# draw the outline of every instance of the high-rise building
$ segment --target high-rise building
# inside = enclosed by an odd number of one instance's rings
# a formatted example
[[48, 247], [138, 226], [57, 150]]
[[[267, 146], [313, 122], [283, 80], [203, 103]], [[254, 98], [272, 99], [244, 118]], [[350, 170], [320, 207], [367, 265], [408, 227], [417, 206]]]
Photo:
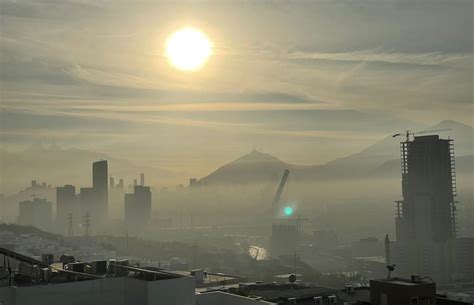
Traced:
[[140, 229], [150, 221], [151, 213], [151, 194], [150, 187], [146, 186], [134, 186], [134, 193], [126, 194], [124, 195], [125, 213], [125, 222], [128, 229], [132, 231], [135, 230]]
[[144, 173], [141, 173], [140, 176], [140, 185], [143, 186], [145, 185], [145, 177]]
[[95, 209], [97, 214], [95, 218], [99, 219], [103, 221], [107, 219], [108, 213], [108, 164], [106, 160], [102, 160], [93, 163], [93, 190], [95, 199], [96, 209]]
[[438, 135], [416, 137], [413, 141], [401, 142], [402, 182], [402, 188], [403, 200], [397, 202], [397, 212], [396, 226], [397, 240], [410, 240], [443, 242], [455, 238], [456, 233], [455, 210], [454, 206], [456, 193], [454, 163], [454, 156], [453, 141], [449, 139], [439, 139]]
[[78, 211], [77, 210], [75, 188], [75, 186], [71, 185], [66, 185], [63, 187], [56, 187], [56, 222], [59, 226], [59, 230], [63, 229], [68, 222], [68, 218], [69, 214], [75, 215]]
[[403, 200], [397, 201], [396, 234], [398, 240], [390, 245], [391, 264], [395, 264], [397, 274], [405, 276], [415, 273], [432, 277], [436, 281], [443, 283], [451, 281], [455, 272], [455, 258], [458, 252], [462, 250], [455, 241], [456, 234], [455, 201], [456, 194], [455, 165], [453, 142], [451, 139], [440, 139], [438, 135], [415, 137], [413, 141], [401, 142], [402, 190]]
[[28, 200], [19, 202], [19, 209], [18, 224], [22, 225], [33, 226], [45, 230], [49, 230], [51, 225], [52, 217], [52, 203], [47, 201], [46, 199], [41, 199], [36, 197], [32, 200]]
[[297, 248], [299, 237], [298, 224], [291, 222], [286, 223], [282, 222], [283, 223], [274, 223], [272, 226], [272, 231], [270, 239], [270, 255], [275, 258], [276, 258], [282, 255], [289, 255], [294, 254]]
[[85, 215], [87, 213], [91, 214], [95, 212], [95, 198], [93, 188], [88, 187], [86, 188], [81, 188], [80, 191], [79, 196], [81, 216]]

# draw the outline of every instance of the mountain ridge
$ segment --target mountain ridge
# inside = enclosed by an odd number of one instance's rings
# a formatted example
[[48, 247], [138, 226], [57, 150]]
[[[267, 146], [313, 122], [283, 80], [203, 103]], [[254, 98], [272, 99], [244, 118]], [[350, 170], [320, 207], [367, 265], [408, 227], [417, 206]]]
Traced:
[[[294, 180], [298, 181], [328, 179], [350, 179], [376, 176], [380, 177], [384, 176], [380, 171], [386, 168], [393, 172], [390, 162], [398, 162], [400, 142], [405, 139], [388, 135], [383, 139], [369, 146], [359, 152], [321, 164], [309, 165], [296, 165], [284, 162], [271, 154], [260, 152], [255, 150], [235, 160], [225, 164], [198, 181], [204, 184], [227, 184], [231, 183], [246, 184], [253, 182], [275, 181], [286, 168], [293, 172], [292, 176]], [[454, 137], [456, 156], [460, 157], [467, 156], [466, 161], [474, 152], [472, 136], [474, 132], [474, 127], [452, 120], [444, 120], [424, 130], [433, 130], [448, 129], [443, 137]], [[246, 165], [242, 167], [241, 160], [245, 160]], [[259, 162], [259, 158], [264, 158], [266, 162]]]

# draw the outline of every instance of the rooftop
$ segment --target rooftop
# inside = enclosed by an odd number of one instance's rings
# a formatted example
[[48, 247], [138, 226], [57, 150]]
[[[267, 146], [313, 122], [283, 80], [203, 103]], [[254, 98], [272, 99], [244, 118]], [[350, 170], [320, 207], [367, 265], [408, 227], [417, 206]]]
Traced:
[[424, 278], [421, 278], [417, 280], [401, 278], [394, 277], [392, 278], [387, 278], [381, 279], [371, 280], [371, 282], [380, 282], [392, 284], [396, 285], [411, 286], [429, 285], [434, 284], [432, 281], [428, 281]]
[[13, 270], [14, 275], [12, 284], [19, 287], [73, 282], [94, 280], [121, 277], [127, 277], [145, 281], [155, 281], [189, 277], [189, 274], [182, 274], [154, 267], [147, 267], [131, 266], [128, 260], [102, 260], [87, 262], [76, 261], [73, 256], [65, 256], [61, 257], [61, 262], [48, 263], [40, 261], [7, 249], [0, 248], [0, 254], [19, 263], [17, 270]]

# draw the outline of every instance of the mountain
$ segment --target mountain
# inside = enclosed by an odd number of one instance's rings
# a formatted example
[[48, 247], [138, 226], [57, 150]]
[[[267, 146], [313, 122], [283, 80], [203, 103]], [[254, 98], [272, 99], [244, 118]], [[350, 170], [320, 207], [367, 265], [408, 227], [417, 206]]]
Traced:
[[[354, 179], [382, 177], [398, 177], [400, 173], [399, 148], [401, 142], [405, 140], [405, 134], [400, 137], [393, 137], [389, 135], [380, 141], [368, 147], [357, 153], [319, 165], [298, 166], [286, 163], [269, 154], [256, 151], [255, 150], [248, 154], [219, 168], [199, 181], [205, 184], [243, 184], [278, 181], [285, 168], [290, 169], [293, 181]], [[458, 158], [457, 168], [460, 172], [472, 174], [473, 170], [472, 162], [474, 153], [473, 142], [474, 128], [470, 126], [451, 120], [446, 120], [426, 129], [422, 134], [439, 134], [441, 138], [453, 138], [455, 145], [455, 153]]]
[[253, 150], [253, 151], [219, 168], [204, 178], [200, 179], [200, 183], [205, 184], [243, 184], [259, 182], [268, 182], [280, 179], [284, 170], [289, 167], [293, 168], [294, 166], [287, 164], [275, 157], [269, 154]]

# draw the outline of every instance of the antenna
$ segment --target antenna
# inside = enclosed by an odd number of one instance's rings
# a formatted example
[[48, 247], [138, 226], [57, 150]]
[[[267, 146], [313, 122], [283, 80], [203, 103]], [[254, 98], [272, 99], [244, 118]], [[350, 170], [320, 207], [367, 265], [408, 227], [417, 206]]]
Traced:
[[390, 241], [389, 236], [390, 235], [386, 234], [385, 239], [385, 244], [384, 242], [385, 250], [385, 254], [386, 264], [389, 265], [390, 265]]
[[386, 233], [384, 245], [385, 247], [385, 251], [386, 267], [388, 271], [388, 275], [387, 278], [391, 278], [391, 274], [395, 269], [396, 264], [391, 265], [390, 262], [390, 241], [388, 233], [387, 235]]

